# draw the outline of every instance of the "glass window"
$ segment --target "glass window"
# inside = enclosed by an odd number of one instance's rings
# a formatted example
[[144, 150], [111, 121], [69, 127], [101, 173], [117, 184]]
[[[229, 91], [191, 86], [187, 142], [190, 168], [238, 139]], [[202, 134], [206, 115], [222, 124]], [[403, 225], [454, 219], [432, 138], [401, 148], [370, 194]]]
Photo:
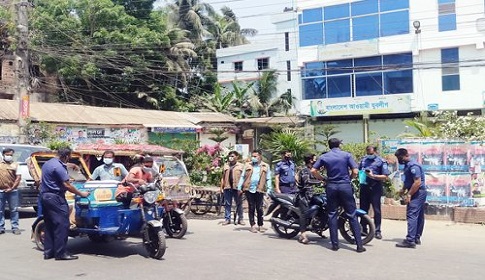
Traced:
[[326, 82], [326, 78], [322, 77], [324, 78], [319, 78], [303, 79], [303, 99], [307, 100], [310, 99], [317, 99], [326, 98], [326, 88], [327, 90]]
[[377, 73], [373, 73], [357, 74], [355, 76], [356, 92], [355, 96], [365, 96], [378, 95], [382, 95], [382, 71]]
[[442, 49], [441, 52], [441, 59], [442, 63], [455, 63], [459, 62], [459, 48], [450, 48], [446, 49]]
[[384, 94], [391, 94], [412, 93], [413, 91], [413, 73], [411, 69], [410, 70], [383, 72], [384, 88]]
[[458, 75], [449, 75], [445, 76], [442, 76], [442, 87], [443, 91], [447, 91], [460, 90], [460, 76]]
[[315, 9], [311, 9], [303, 10], [302, 17], [302, 23], [305, 23], [318, 22], [323, 20], [322, 11], [322, 9], [321, 8], [317, 8]]
[[382, 70], [382, 58], [381, 56], [377, 56], [375, 57], [370, 57], [354, 59], [354, 71], [356, 72], [371, 71]]
[[352, 16], [364, 15], [368, 14], [377, 13], [378, 11], [378, 0], [361, 0], [363, 1], [352, 2], [351, 5], [351, 12]]
[[351, 97], [351, 75], [347, 75], [343, 76], [339, 76], [327, 77], [328, 87], [328, 98], [330, 98]]
[[303, 20], [302, 18], [302, 14], [299, 14], [298, 17], [298, 24], [302, 24]]
[[439, 5], [440, 4], [455, 3], [455, 0], [438, 0]]
[[325, 66], [325, 62], [311, 62], [309, 63], [305, 63], [305, 67], [303, 73], [303, 77], [323, 76], [326, 75]]
[[409, 11], [405, 10], [407, 11], [403, 11], [381, 14], [380, 17], [381, 35], [382, 37], [403, 34], [409, 34]]
[[288, 60], [287, 63], [287, 81], [291, 81], [291, 61]]
[[337, 19], [349, 17], [349, 4], [343, 4], [339, 5], [336, 5], [324, 7], [324, 16], [325, 20]]
[[384, 69], [408, 68], [412, 68], [412, 54], [410, 53], [406, 53], [402, 54], [388, 55], [383, 56], [383, 65]]
[[352, 26], [353, 34], [353, 41], [371, 39], [379, 37], [379, 22], [378, 15], [372, 15], [368, 16], [353, 18]]
[[440, 15], [438, 20], [439, 22], [439, 32], [454, 30], [456, 30], [456, 14], [449, 14], [445, 15]]
[[317, 24], [312, 24], [299, 26], [299, 32], [300, 46], [302, 47], [306, 46], [319, 45], [323, 44], [323, 24], [321, 23], [315, 23]]
[[389, 11], [401, 9], [405, 9], [409, 8], [409, 0], [380, 0], [380, 11], [384, 12], [385, 11]]
[[237, 62], [234, 62], [234, 69], [236, 72], [243, 71], [243, 62], [241, 61]]
[[257, 59], [258, 69], [259, 70], [264, 70], [269, 68], [269, 58], [260, 58], [262, 59]]
[[339, 20], [327, 22], [326, 21], [324, 25], [325, 29], [325, 44], [332, 44], [351, 41], [350, 40], [350, 22], [349, 18], [344, 20]]
[[352, 59], [346, 59], [348, 60], [328, 61], [327, 64], [327, 71], [328, 75], [343, 74], [348, 73], [352, 73], [353, 63], [352, 64]]

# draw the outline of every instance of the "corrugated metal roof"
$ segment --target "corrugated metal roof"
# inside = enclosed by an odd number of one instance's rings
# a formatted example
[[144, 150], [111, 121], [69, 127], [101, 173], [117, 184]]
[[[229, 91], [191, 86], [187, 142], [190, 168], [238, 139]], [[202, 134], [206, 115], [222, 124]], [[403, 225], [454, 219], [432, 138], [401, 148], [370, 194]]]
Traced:
[[185, 114], [191, 117], [191, 121], [195, 123], [221, 123], [226, 122], [233, 123], [235, 122], [235, 118], [229, 115], [227, 115], [215, 112], [187, 112]]
[[241, 119], [235, 120], [236, 123], [245, 123], [256, 124], [275, 125], [281, 124], [290, 125], [299, 125], [304, 123], [305, 121], [304, 119], [294, 116], [276, 116], [274, 117], [253, 118]]

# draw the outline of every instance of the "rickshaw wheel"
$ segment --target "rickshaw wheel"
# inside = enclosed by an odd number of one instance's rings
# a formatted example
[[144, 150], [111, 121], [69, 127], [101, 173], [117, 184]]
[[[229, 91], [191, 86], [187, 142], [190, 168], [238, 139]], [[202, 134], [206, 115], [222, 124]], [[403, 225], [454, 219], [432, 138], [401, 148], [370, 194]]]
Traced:
[[34, 240], [36, 244], [38, 250], [43, 251], [44, 249], [45, 228], [45, 223], [42, 219], [41, 221], [39, 221], [35, 228], [34, 233]]
[[162, 228], [155, 228], [150, 226], [146, 229], [148, 230], [148, 236], [149, 240], [146, 240], [146, 238], [144, 234], [143, 240], [145, 248], [149, 254], [150, 257], [157, 259], [161, 259], [163, 256], [165, 252], [166, 248], [166, 244], [165, 235], [161, 229]]
[[188, 227], [187, 222], [187, 218], [183, 215], [179, 214], [173, 210], [169, 212], [171, 213], [167, 213], [163, 219], [163, 225], [166, 232], [168, 236], [174, 238], [178, 239], [182, 238], [185, 234], [186, 232]]

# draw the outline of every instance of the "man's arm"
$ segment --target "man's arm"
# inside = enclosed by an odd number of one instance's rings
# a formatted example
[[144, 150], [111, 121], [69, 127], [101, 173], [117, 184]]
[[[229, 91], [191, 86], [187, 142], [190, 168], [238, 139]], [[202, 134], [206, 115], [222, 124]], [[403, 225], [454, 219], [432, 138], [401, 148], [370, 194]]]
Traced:
[[323, 165], [323, 161], [320, 157], [314, 164], [310, 172], [317, 180], [323, 181], [325, 178], [320, 174], [319, 170]]
[[[281, 193], [279, 184], [280, 176], [280, 163], [277, 163], [276, 167], [275, 168], [275, 183], [274, 181], [275, 188], [275, 192], [277, 193]], [[268, 172], [269, 174], [269, 169]]]
[[242, 173], [239, 181], [237, 187], [238, 191], [241, 191], [242, 190], [242, 186], [244, 182], [245, 178], [245, 173], [246, 169], [244, 169]]
[[80, 191], [72, 185], [69, 181], [65, 181], [64, 184], [65, 188], [70, 192], [85, 198], [85, 197], [89, 196], [89, 192], [82, 192]]
[[358, 166], [355, 162], [355, 161], [350, 153], [348, 155], [348, 165], [351, 170], [351, 174], [350, 174], [352, 179], [356, 178], [358, 174]]
[[123, 164], [119, 164], [121, 165], [119, 166], [121, 170], [121, 175], [122, 177], [126, 177], [128, 175], [128, 171], [124, 165]]
[[220, 190], [222, 193], [224, 188], [224, 184], [225, 172], [226, 172], [224, 169], [223, 171], [220, 183]]
[[266, 175], [266, 183], [267, 193], [272, 191], [271, 175], [271, 171], [269, 169]]
[[96, 168], [95, 169], [91, 175], [89, 179], [88, 177], [88, 181], [92, 180], [96, 180], [99, 176], [99, 166]]

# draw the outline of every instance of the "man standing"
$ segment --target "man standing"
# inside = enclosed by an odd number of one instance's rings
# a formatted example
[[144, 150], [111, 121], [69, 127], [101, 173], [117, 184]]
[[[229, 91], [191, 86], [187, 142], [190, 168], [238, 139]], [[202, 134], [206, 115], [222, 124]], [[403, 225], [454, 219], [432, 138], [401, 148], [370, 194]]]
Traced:
[[[251, 161], [244, 166], [244, 169], [238, 184], [238, 192], [244, 191], [246, 196], [249, 208], [249, 220], [251, 227], [250, 231], [253, 233], [262, 232], [266, 230], [263, 226], [263, 201], [265, 193], [270, 192], [271, 190], [271, 172], [268, 164], [262, 162], [262, 154], [258, 149], [252, 152]], [[257, 218], [258, 228], [256, 228], [254, 219], [255, 211], [257, 212]]]
[[288, 150], [282, 151], [282, 158], [280, 162], [278, 162], [275, 168], [275, 190], [277, 193], [292, 194], [297, 192], [295, 181], [295, 165], [292, 159], [292, 153]]
[[404, 181], [402, 190], [400, 192], [402, 194], [406, 193], [405, 198], [405, 202], [407, 205], [406, 213], [407, 223], [407, 237], [400, 243], [396, 244], [397, 247], [408, 248], [415, 248], [417, 244], [421, 244], [421, 238], [424, 228], [425, 219], [424, 214], [424, 208], [427, 194], [425, 184], [425, 175], [420, 165], [416, 162], [410, 159], [408, 151], [404, 148], [400, 148], [395, 153], [399, 163], [404, 165]]
[[5, 234], [5, 219], [4, 215], [5, 211], [5, 205], [8, 200], [9, 205], [10, 219], [13, 234], [20, 235], [21, 233], [19, 229], [19, 214], [18, 210], [19, 204], [19, 196], [17, 188], [21, 180], [21, 176], [18, 170], [18, 165], [13, 162], [13, 158], [14, 150], [10, 148], [7, 148], [2, 151], [3, 159], [0, 163], [0, 234]]
[[42, 176], [40, 190], [41, 199], [45, 225], [44, 258], [45, 260], [53, 258], [57, 260], [73, 260], [79, 258], [67, 253], [66, 249], [69, 227], [69, 208], [65, 196], [65, 192], [68, 191], [82, 197], [87, 197], [90, 193], [78, 191], [70, 182], [66, 163], [70, 160], [71, 152], [70, 148], [61, 148], [58, 152], [55, 158], [48, 160], [42, 167]]
[[90, 178], [91, 180], [95, 180], [99, 178], [101, 180], [113, 180], [120, 181], [125, 178], [128, 172], [124, 165], [117, 163], [113, 163], [115, 154], [114, 151], [108, 150], [103, 153], [103, 165], [98, 166], [93, 172]]
[[225, 164], [223, 168], [223, 175], [221, 179], [221, 183], [220, 188], [224, 196], [225, 202], [225, 220], [222, 225], [226, 225], [230, 224], [231, 218], [231, 212], [233, 198], [236, 205], [237, 224], [241, 225], [245, 225], [243, 218], [242, 200], [240, 195], [238, 194], [237, 185], [241, 177], [243, 171], [244, 165], [238, 161], [239, 154], [235, 151], [231, 151], [228, 155], [228, 163]]
[[299, 242], [303, 244], [308, 244], [309, 240], [306, 234], [307, 226], [307, 220], [306, 213], [310, 205], [310, 202], [313, 195], [313, 183], [318, 182], [311, 172], [312, 167], [316, 161], [316, 154], [308, 154], [304, 156], [305, 167], [300, 171], [298, 175], [299, 195], [297, 196], [298, 206], [301, 212], [300, 219], [300, 233]]
[[[383, 182], [388, 179], [389, 171], [387, 162], [376, 154], [377, 148], [370, 144], [366, 149], [367, 156], [363, 158], [359, 165], [359, 170], [363, 170], [366, 175], [366, 181], [360, 184], [360, 208], [368, 213], [371, 203], [372, 205], [374, 214], [375, 232], [375, 239], [382, 239], [381, 228], [381, 197], [383, 194]], [[367, 229], [363, 228], [364, 232]]]
[[361, 232], [359, 223], [356, 217], [356, 204], [353, 195], [353, 189], [351, 185], [351, 179], [349, 173], [350, 168], [352, 178], [356, 178], [358, 171], [357, 166], [351, 154], [340, 149], [341, 141], [335, 138], [330, 138], [328, 143], [330, 151], [320, 156], [310, 172], [319, 180], [324, 180], [323, 176], [319, 173], [319, 168], [324, 167], [327, 172], [327, 184], [326, 189], [328, 204], [328, 208], [330, 235], [332, 246], [332, 250], [336, 251], [339, 249], [338, 236], [338, 207], [342, 206], [347, 216], [349, 217], [351, 229], [354, 235], [357, 246], [357, 252], [365, 252], [366, 250], [363, 246], [361, 236]]

